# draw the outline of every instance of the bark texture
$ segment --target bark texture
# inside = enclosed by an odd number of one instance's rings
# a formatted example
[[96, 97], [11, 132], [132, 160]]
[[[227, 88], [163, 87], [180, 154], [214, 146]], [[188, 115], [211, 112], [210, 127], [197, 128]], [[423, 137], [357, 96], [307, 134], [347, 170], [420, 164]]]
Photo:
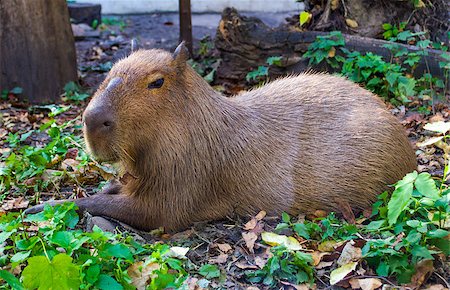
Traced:
[[0, 0], [0, 89], [11, 89], [15, 87], [23, 87], [23, 96], [32, 103], [42, 103], [54, 101], [58, 99], [66, 82], [77, 80], [76, 55], [74, 41], [70, 24], [68, 9], [65, 0]]
[[[246, 74], [261, 65], [266, 65], [266, 59], [271, 56], [282, 56], [282, 63], [280, 67], [274, 66], [270, 68], [271, 77], [289, 73], [298, 73], [311, 68], [308, 64], [308, 60], [302, 58], [308, 47], [318, 36], [329, 34], [325, 32], [307, 31], [303, 32], [293, 30], [283, 26], [274, 29], [264, 24], [259, 18], [241, 16], [234, 8], [227, 8], [223, 12], [215, 40], [215, 47], [219, 50], [222, 61], [217, 71], [217, 82], [241, 82], [245, 80]], [[391, 51], [383, 46], [391, 42], [382, 40], [344, 34], [346, 48], [362, 52], [372, 52], [381, 56], [388, 61], [391, 57]], [[429, 49], [428, 56], [422, 58], [415, 71], [415, 75], [420, 76], [429, 71], [434, 75], [444, 77], [443, 72], [439, 66], [439, 62], [445, 61], [441, 55], [445, 52]], [[411, 52], [420, 50], [415, 46], [398, 44]], [[330, 68], [323, 67], [313, 67], [314, 70], [326, 70]]]

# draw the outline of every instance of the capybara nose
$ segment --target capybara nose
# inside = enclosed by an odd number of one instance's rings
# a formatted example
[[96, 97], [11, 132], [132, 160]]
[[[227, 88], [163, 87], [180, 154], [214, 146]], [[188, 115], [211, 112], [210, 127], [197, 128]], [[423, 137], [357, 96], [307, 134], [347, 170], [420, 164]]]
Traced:
[[109, 132], [113, 129], [115, 124], [113, 116], [109, 111], [108, 108], [103, 107], [99, 107], [95, 108], [86, 110], [83, 116], [83, 119], [86, 129], [90, 132], [94, 133]]

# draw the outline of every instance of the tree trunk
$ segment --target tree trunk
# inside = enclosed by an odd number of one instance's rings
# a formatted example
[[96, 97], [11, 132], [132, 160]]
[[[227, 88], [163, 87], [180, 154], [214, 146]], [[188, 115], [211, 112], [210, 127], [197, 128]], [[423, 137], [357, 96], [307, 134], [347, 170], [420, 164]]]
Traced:
[[[327, 35], [327, 32], [305, 31], [307, 32], [294, 31], [286, 27], [273, 28], [266, 26], [260, 19], [242, 16], [234, 9], [228, 8], [223, 12], [215, 40], [215, 47], [219, 50], [222, 61], [217, 71], [216, 80], [220, 82], [242, 83], [245, 79], [247, 73], [261, 66], [266, 65], [266, 59], [271, 56], [282, 56], [282, 66], [271, 66], [269, 71], [271, 76], [277, 76], [293, 72], [298, 73], [309, 69], [308, 60], [301, 57], [308, 47], [320, 35]], [[361, 53], [370, 52], [380, 55], [388, 62], [391, 57], [391, 51], [383, 46], [391, 42], [352, 35], [343, 34], [345, 41], [345, 47], [351, 50], [360, 51]], [[448, 53], [427, 48], [428, 56], [422, 57], [414, 73], [418, 77], [429, 71], [434, 76], [444, 78], [444, 72], [439, 66], [439, 62], [446, 62], [442, 55]], [[416, 52], [420, 50], [417, 46], [397, 44], [401, 47], [411, 52]], [[312, 67], [316, 70], [329, 70], [329, 66]]]
[[58, 100], [66, 82], [77, 80], [76, 54], [66, 0], [0, 0], [0, 89], [10, 89], [20, 86], [23, 90], [23, 98], [32, 103], [44, 103]]

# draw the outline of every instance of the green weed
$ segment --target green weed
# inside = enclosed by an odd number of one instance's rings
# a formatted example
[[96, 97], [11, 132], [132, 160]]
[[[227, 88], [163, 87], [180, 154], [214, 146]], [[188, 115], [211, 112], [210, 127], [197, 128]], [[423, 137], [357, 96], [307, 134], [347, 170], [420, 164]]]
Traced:
[[80, 87], [74, 82], [72, 81], [67, 83], [64, 87], [64, 93], [61, 98], [65, 101], [72, 101], [77, 103], [83, 101], [85, 101], [90, 95], [85, 93], [81, 93]]
[[294, 251], [286, 249], [284, 246], [276, 246], [271, 248], [272, 257], [270, 257], [265, 265], [262, 269], [254, 271], [247, 271], [246, 276], [247, 276], [247, 280], [253, 283], [261, 283], [269, 287], [274, 287], [281, 281], [286, 281], [296, 285], [304, 283], [308, 283], [312, 284], [314, 282], [312, 265], [313, 261], [311, 255], [300, 251]]
[[[416, 97], [423, 101], [420, 109], [425, 113], [429, 113], [428, 104], [434, 105], [434, 100], [444, 97], [449, 73], [448, 63], [443, 61], [440, 65], [444, 72], [445, 81], [435, 77], [428, 73], [417, 79], [412, 77], [413, 73], [422, 57], [427, 56], [427, 49], [433, 44], [428, 40], [420, 40], [416, 38], [421, 34], [408, 31], [393, 32], [392, 40], [409, 42], [414, 41], [420, 49], [416, 52], [409, 52], [395, 43], [385, 45], [392, 53], [391, 61], [386, 61], [379, 55], [368, 52], [364, 54], [356, 51], [350, 51], [344, 47], [345, 42], [341, 32], [333, 32], [325, 36], [320, 36], [309, 46], [308, 50], [304, 55], [309, 61], [310, 65], [317, 65], [325, 62], [330, 66], [353, 81], [362, 84], [368, 89], [395, 105], [407, 104]], [[443, 54], [443, 58], [449, 58], [447, 54]]]
[[272, 56], [268, 58], [267, 58], [266, 62], [268, 66], [260, 66], [255, 70], [251, 71], [247, 73], [246, 78], [247, 82], [258, 82], [260, 86], [261, 84], [268, 80], [269, 72], [269, 68], [272, 66], [279, 66], [281, 65], [282, 57], [280, 56]]
[[[47, 170], [58, 166], [70, 148], [79, 147], [82, 142], [81, 137], [69, 132], [67, 128], [72, 127], [75, 120], [67, 122], [61, 125], [56, 124], [56, 120], [52, 118], [47, 122], [42, 124], [38, 130], [32, 130], [25, 133], [11, 133], [7, 136], [6, 141], [10, 150], [3, 152], [1, 156], [0, 171], [0, 192], [5, 192], [13, 187], [20, 192], [23, 192], [30, 188], [37, 192], [48, 187], [52, 182], [54, 175], [64, 175], [64, 171], [55, 171]], [[53, 117], [69, 109], [69, 107], [51, 105], [47, 106], [51, 111], [48, 116]], [[48, 140], [43, 145], [25, 144], [29, 137], [38, 136], [43, 139]], [[85, 166], [90, 158], [81, 150], [79, 150], [76, 158], [80, 161], [80, 166]], [[45, 172], [52, 176], [45, 178], [40, 178]]]
[[[43, 212], [25, 217], [14, 214], [8, 214], [0, 217], [0, 241], [3, 254], [0, 259], [0, 266], [8, 265], [5, 269], [13, 269], [18, 266], [25, 267], [17, 277], [7, 270], [1, 270], [0, 275], [4, 288], [6, 283], [12, 289], [52, 289], [56, 284], [58, 289], [134, 289], [133, 279], [141, 278], [148, 284], [147, 289], [179, 288], [188, 275], [184, 267], [187, 261], [177, 258], [172, 252], [170, 246], [158, 243], [150, 245], [137, 243], [132, 237], [119, 234], [106, 233], [96, 227], [90, 232], [84, 232], [76, 228], [79, 218], [75, 211], [76, 207], [72, 202], [52, 207], [46, 206]], [[38, 232], [30, 229], [37, 225], [40, 225]]]

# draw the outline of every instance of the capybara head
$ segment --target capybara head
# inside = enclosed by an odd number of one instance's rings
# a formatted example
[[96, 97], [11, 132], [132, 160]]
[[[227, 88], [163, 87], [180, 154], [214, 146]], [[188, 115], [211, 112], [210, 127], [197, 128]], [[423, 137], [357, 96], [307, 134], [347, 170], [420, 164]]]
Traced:
[[139, 154], [141, 150], [151, 150], [151, 148], [141, 149], [138, 144], [144, 144], [151, 147], [151, 141], [158, 133], [158, 129], [168, 116], [164, 112], [172, 112], [175, 101], [179, 101], [179, 93], [183, 85], [179, 76], [183, 74], [189, 54], [183, 42], [177, 48], [173, 54], [160, 50], [138, 50], [116, 64], [98, 89], [85, 111], [83, 117], [85, 138], [88, 150], [99, 160], [114, 162], [126, 159], [132, 159]]

